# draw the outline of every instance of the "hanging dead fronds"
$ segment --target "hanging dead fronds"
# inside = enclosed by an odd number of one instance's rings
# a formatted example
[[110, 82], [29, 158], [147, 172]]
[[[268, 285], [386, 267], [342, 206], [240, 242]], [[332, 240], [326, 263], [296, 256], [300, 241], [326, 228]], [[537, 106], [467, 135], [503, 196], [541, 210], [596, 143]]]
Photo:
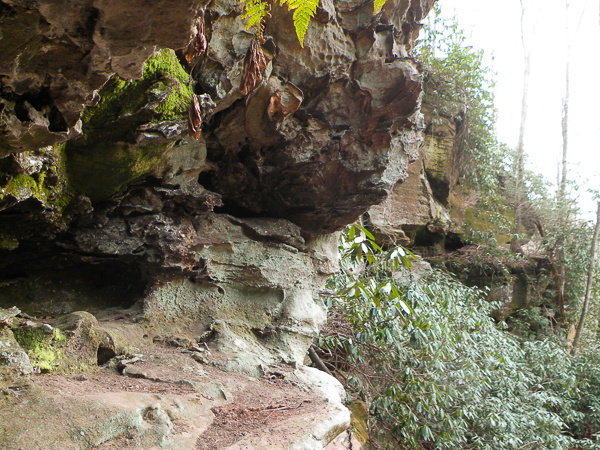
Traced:
[[201, 134], [202, 116], [200, 104], [198, 98], [195, 94], [192, 94], [192, 98], [189, 109], [188, 116], [188, 132], [194, 139], [198, 140]]
[[262, 49], [260, 39], [255, 36], [252, 40], [244, 60], [243, 67], [242, 80], [240, 86], [240, 93], [243, 95], [247, 95], [263, 80], [263, 71], [265, 70], [267, 63]]
[[196, 57], [205, 53], [207, 49], [207, 42], [206, 38], [204, 34], [204, 20], [202, 16], [198, 18], [197, 32], [184, 51], [183, 54], [187, 62], [189, 63]]

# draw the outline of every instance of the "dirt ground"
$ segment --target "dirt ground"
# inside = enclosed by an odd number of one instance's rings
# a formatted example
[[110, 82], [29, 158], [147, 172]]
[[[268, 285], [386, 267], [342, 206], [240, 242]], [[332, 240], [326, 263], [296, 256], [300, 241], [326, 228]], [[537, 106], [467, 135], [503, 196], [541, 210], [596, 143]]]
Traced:
[[202, 353], [155, 343], [119, 361], [114, 360], [92, 373], [73, 375], [39, 374], [31, 378], [32, 383], [7, 389], [0, 407], [0, 439], [5, 449], [64, 448], [91, 448], [114, 449], [120, 448], [221, 449], [288, 449], [332, 414], [330, 403], [311, 386], [299, 380], [291, 366], [272, 367], [261, 377], [225, 372], [215, 367], [215, 363], [229, 357], [204, 350]]

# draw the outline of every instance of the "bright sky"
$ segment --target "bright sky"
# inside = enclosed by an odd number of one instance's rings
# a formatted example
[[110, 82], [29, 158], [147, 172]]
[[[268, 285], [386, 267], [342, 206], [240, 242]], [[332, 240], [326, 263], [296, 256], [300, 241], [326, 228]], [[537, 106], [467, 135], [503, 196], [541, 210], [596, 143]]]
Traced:
[[[557, 183], [557, 165], [562, 153], [561, 115], [563, 98], [565, 94], [565, 67], [567, 48], [566, 13], [566, 0], [523, 0], [525, 11], [526, 44], [531, 46], [531, 67], [528, 115], [526, 125], [525, 150], [529, 157], [529, 168], [541, 173], [551, 182]], [[569, 17], [571, 48], [568, 166], [570, 178], [578, 181], [583, 187], [582, 192], [589, 188], [600, 189], [600, 27], [599, 0], [570, 0]], [[480, 0], [439, 0], [444, 16], [457, 16], [459, 26], [465, 30], [473, 48], [483, 49], [488, 57], [489, 66], [496, 72], [496, 103], [498, 110], [497, 134], [500, 140], [515, 148], [518, 140], [523, 80], [523, 54], [520, 29], [521, 9], [520, 0], [506, 0], [499, 2]], [[595, 204], [588, 193], [581, 192], [580, 204], [584, 210], [595, 212]]]

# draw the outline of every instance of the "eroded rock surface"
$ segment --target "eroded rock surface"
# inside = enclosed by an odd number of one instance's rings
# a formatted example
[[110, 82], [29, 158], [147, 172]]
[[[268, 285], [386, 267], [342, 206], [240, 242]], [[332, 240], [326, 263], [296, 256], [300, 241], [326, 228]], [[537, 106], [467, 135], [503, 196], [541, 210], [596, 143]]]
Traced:
[[193, 22], [201, 7], [200, 1], [158, 0], [149, 8], [147, 2], [134, 0], [126, 3], [111, 0], [101, 1], [84, 0], [76, 1], [11, 1], [0, 2], [0, 26], [2, 30], [0, 41], [0, 75], [2, 79], [2, 144], [0, 156], [16, 151], [34, 151], [46, 146], [63, 142], [81, 133], [80, 116], [84, 108], [97, 100], [97, 91], [115, 73], [125, 79], [139, 78], [144, 61], [159, 47], [178, 48], [185, 46], [192, 33]]
[[16, 340], [12, 331], [9, 327], [13, 323], [13, 318], [19, 314], [20, 310], [15, 307], [8, 309], [0, 308], [0, 381], [9, 380], [14, 376], [27, 375], [32, 373], [33, 371], [29, 357]]
[[[324, 237], [352, 221], [407, 177], [409, 164], [419, 156], [421, 120], [420, 108], [421, 77], [409, 56], [422, 18], [431, 6], [430, 0], [390, 1], [381, 14], [372, 16], [372, 4], [323, 2], [316, 19], [310, 25], [303, 50], [291, 30], [291, 13], [274, 4], [262, 46], [268, 62], [264, 80], [245, 98], [239, 92], [241, 65], [253, 35], [244, 29], [241, 4], [232, 0], [209, 4], [166, 0], [155, 2], [80, 1], [70, 7], [52, 2], [4, 1], [0, 10], [2, 91], [0, 207], [1, 266], [6, 290], [0, 301], [7, 308], [15, 297], [33, 313], [44, 313], [40, 304], [51, 303], [49, 313], [62, 314], [84, 309], [97, 313], [104, 307], [128, 307], [141, 300], [143, 313], [158, 326], [180, 320], [199, 329], [221, 320], [232, 330], [244, 325], [247, 330], [271, 328], [288, 347], [285, 358], [299, 362], [302, 351], [288, 339], [291, 332], [307, 344], [325, 318], [317, 294], [327, 276], [335, 270], [335, 236]], [[189, 63], [172, 51], [186, 46], [202, 18], [209, 50]], [[193, 91], [201, 97], [202, 133], [197, 141], [186, 135], [185, 115]], [[73, 287], [61, 282], [61, 277], [75, 277]], [[102, 277], [111, 279], [112, 289], [103, 286]]]
[[447, 247], [452, 248], [452, 236], [460, 232], [465, 221], [463, 215], [466, 208], [473, 205], [468, 203], [457, 184], [457, 178], [460, 171], [457, 153], [457, 124], [449, 117], [436, 117], [435, 125], [432, 119], [431, 106], [424, 104], [425, 121], [424, 144], [420, 147], [417, 159], [408, 169], [409, 176], [405, 182], [396, 185], [389, 196], [381, 203], [370, 208], [368, 215], [370, 225], [386, 240], [391, 240], [399, 244], [417, 246], [426, 254], [435, 254], [444, 253]]
[[[246, 30], [239, 1], [128, 0], [31, 1], [1, 0], [0, 5], [0, 308], [18, 307], [34, 324], [69, 322], [71, 338], [80, 336], [90, 344], [84, 363], [89, 366], [120, 352], [112, 339], [127, 340], [130, 332], [149, 341], [180, 332], [204, 340], [231, 357], [216, 363], [220, 368], [257, 375], [276, 361], [301, 366], [308, 346], [325, 320], [325, 309], [319, 295], [327, 277], [337, 269], [336, 232], [386, 197], [397, 183], [405, 181], [421, 147], [421, 77], [410, 55], [420, 24], [434, 0], [389, 0], [380, 14], [372, 15], [372, 3], [323, 0], [301, 48], [292, 29], [292, 13], [273, 3], [262, 46], [267, 62], [263, 80], [245, 97], [239, 93], [243, 60], [254, 34]], [[187, 62], [181, 53], [196, 32], [198, 20], [203, 20], [207, 52]], [[148, 417], [171, 433], [162, 406], [122, 420], [121, 425], [138, 429]], [[201, 134], [197, 140], [187, 134], [187, 109], [193, 94], [198, 96]], [[105, 325], [104, 319], [121, 316], [123, 325]], [[323, 434], [307, 447], [321, 445], [332, 436]]]

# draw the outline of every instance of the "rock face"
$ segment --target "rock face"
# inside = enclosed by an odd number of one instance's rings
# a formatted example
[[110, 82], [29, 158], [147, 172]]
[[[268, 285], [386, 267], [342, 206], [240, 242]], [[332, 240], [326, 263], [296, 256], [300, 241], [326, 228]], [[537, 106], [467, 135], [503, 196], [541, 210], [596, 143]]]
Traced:
[[[16, 324], [0, 326], [0, 382], [33, 372], [80, 372], [153, 343], [204, 342], [222, 357], [214, 359], [212, 368], [268, 376], [267, 367], [277, 362], [292, 365], [309, 390], [322, 384], [323, 399], [339, 388], [302, 367], [306, 351], [326, 317], [320, 294], [327, 277], [337, 269], [337, 231], [383, 200], [398, 182], [405, 181], [421, 144], [421, 77], [410, 55], [420, 24], [435, 0], [389, 0], [380, 14], [372, 15], [372, 3], [323, 0], [300, 48], [292, 29], [292, 13], [273, 2], [261, 46], [267, 60], [262, 81], [247, 95], [239, 94], [244, 59], [254, 35], [245, 29], [242, 4], [235, 0], [127, 0], [0, 0], [0, 308], [21, 308]], [[144, 447], [177, 445], [188, 449], [197, 436], [211, 437], [207, 423], [187, 423], [202, 401], [183, 395], [150, 405], [148, 395], [103, 394], [82, 403], [74, 397], [53, 397], [53, 387], [47, 384], [41, 397], [27, 397], [44, 415], [46, 406], [59, 400], [73, 415], [103, 402], [97, 423], [80, 422], [78, 436], [59, 423], [47, 436], [64, 446], [140, 443]], [[337, 395], [307, 422], [304, 418], [288, 441], [291, 448], [321, 448], [349, 425], [348, 413]], [[208, 44], [206, 52], [188, 61], [182, 51], [201, 29]], [[8, 387], [2, 417], [13, 417], [22, 391]], [[121, 375], [143, 378], [160, 391], [161, 376], [125, 367]], [[188, 107], [194, 94], [198, 100], [193, 132], [198, 138], [188, 136]], [[193, 428], [192, 443], [182, 443], [177, 421]], [[239, 443], [266, 448], [260, 433]], [[210, 421], [219, 413], [200, 407]], [[190, 388], [206, 399], [204, 385]], [[0, 430], [0, 436], [18, 429], [17, 425]], [[140, 405], [135, 410], [121, 406], [130, 401]], [[289, 426], [281, 422], [281, 433], [289, 433]]]
[[33, 370], [27, 353], [21, 348], [15, 339], [12, 331], [9, 327], [12, 323], [14, 317], [21, 312], [15, 307], [8, 309], [0, 308], [0, 379], [9, 378], [15, 375], [23, 375], [30, 374]]
[[[427, 257], [432, 264], [454, 274], [464, 283], [481, 288], [486, 291], [488, 300], [502, 303], [502, 308], [497, 312], [498, 318], [505, 319], [519, 309], [535, 306], [544, 300], [542, 292], [549, 288], [547, 279], [548, 263], [539, 247], [539, 233], [528, 230], [533, 239], [520, 249], [522, 258], [512, 258], [508, 249], [512, 239], [504, 227], [498, 225], [498, 218], [477, 205], [482, 195], [475, 187], [468, 187], [465, 178], [469, 177], [469, 165], [462, 152], [460, 141], [466, 138], [468, 131], [463, 125], [463, 110], [455, 106], [440, 108], [440, 104], [427, 104], [438, 101], [434, 96], [425, 97], [421, 110], [424, 115], [424, 144], [420, 147], [418, 158], [409, 168], [409, 178], [404, 182], [396, 185], [389, 196], [381, 203], [370, 208], [366, 216], [369, 225], [383, 242], [409, 246], [419, 254]], [[489, 243], [479, 237], [482, 248], [478, 245], [467, 245], [469, 233], [474, 237], [478, 233], [493, 236], [498, 247], [495, 252], [485, 251], [485, 245]], [[430, 93], [437, 88], [433, 83], [428, 87]], [[509, 212], [504, 212], [507, 223], [511, 218]], [[502, 254], [502, 246], [507, 253]]]
[[[159, 333], [176, 323], [195, 333], [214, 328], [225, 347], [238, 350], [245, 345], [272, 349], [271, 358], [302, 362], [304, 351], [326, 317], [318, 294], [327, 276], [336, 270], [336, 231], [360, 215], [408, 177], [409, 163], [418, 158], [422, 124], [420, 110], [421, 77], [409, 55], [418, 33], [419, 23], [432, 5], [432, 0], [389, 1], [379, 15], [372, 16], [372, 5], [359, 2], [322, 3], [301, 48], [291, 30], [291, 12], [273, 4], [262, 47], [268, 61], [263, 80], [247, 97], [239, 93], [242, 63], [253, 35], [244, 29], [241, 4], [233, 0], [209, 4], [198, 1], [162, 0], [157, 2], [104, 0], [69, 2], [3, 0], [0, 4], [0, 257], [0, 306], [21, 306], [28, 314], [67, 314], [82, 309], [96, 314], [104, 310], [137, 306], [142, 316]], [[199, 19], [203, 21], [208, 50], [189, 63], [175, 50], [184, 48], [196, 32]], [[199, 141], [187, 136], [185, 120], [192, 93], [199, 96], [203, 124]]]
[[413, 245], [419, 248], [423, 254], [439, 254], [445, 252], [447, 247], [452, 248], [454, 236], [464, 224], [464, 208], [473, 205], [462, 197], [457, 181], [459, 171], [456, 146], [457, 124], [449, 117], [438, 117], [434, 126], [428, 104], [423, 106], [426, 127], [424, 135], [424, 144], [420, 147], [417, 159], [409, 168], [409, 176], [406, 182], [396, 185], [390, 195], [381, 203], [370, 208], [368, 215], [371, 225], [386, 237], [404, 245]]
[[16, 151], [35, 151], [43, 147], [63, 142], [81, 133], [80, 117], [84, 107], [93, 103], [97, 91], [114, 73], [125, 79], [139, 78], [144, 61], [159, 47], [178, 48], [185, 46], [190, 37], [193, 21], [201, 7], [200, 2], [159, 0], [148, 9], [147, 2], [134, 0], [125, 4], [113, 0], [101, 1], [84, 0], [78, 1], [1, 1], [0, 24], [2, 28], [0, 67], [2, 79], [2, 146], [0, 156]]
[[44, 375], [36, 378], [36, 387], [20, 384], [7, 389], [0, 398], [0, 433], [3, 449], [14, 450], [21, 448], [128, 448], [189, 450], [194, 449], [276, 449], [313, 450], [322, 449], [337, 435], [349, 427], [349, 412], [342, 402], [345, 394], [341, 384], [323, 372], [304, 366], [294, 370], [287, 366], [274, 369], [269, 376], [257, 378], [235, 373], [223, 373], [211, 365], [200, 363], [190, 356], [191, 352], [159, 347], [155, 345], [134, 357], [120, 360], [121, 373], [106, 368], [86, 375], [72, 376]]

